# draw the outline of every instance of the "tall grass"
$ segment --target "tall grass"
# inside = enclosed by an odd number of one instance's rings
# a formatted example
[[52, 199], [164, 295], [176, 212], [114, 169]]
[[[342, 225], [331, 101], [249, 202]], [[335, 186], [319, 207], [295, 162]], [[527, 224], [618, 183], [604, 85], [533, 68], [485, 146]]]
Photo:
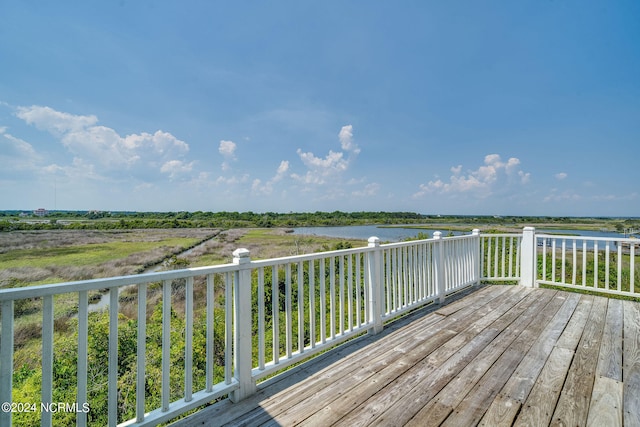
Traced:
[[142, 230], [123, 232], [88, 231], [84, 232], [70, 231], [18, 232], [0, 233], [0, 287], [10, 287], [107, 277], [138, 273], [147, 266], [159, 263], [168, 256], [180, 252], [202, 240], [217, 234], [219, 230], [207, 229], [179, 230]]
[[[50, 253], [51, 258], [32, 271], [56, 272], [56, 276], [45, 279], [48, 284], [57, 279], [66, 280], [72, 274], [102, 274], [109, 276], [123, 268], [137, 268], [133, 262], [166, 257], [172, 247], [166, 242], [189, 244], [198, 236], [156, 236], [142, 233], [135, 238], [147, 238], [147, 241], [134, 241], [128, 233], [129, 241], [99, 241], [99, 236], [93, 236], [91, 242], [84, 241], [84, 246], [67, 241], [65, 249], [37, 247], [49, 244], [43, 235], [38, 235], [30, 249], [23, 242], [16, 252], [41, 254]], [[193, 266], [204, 259], [218, 259], [230, 263], [232, 251], [240, 246], [250, 247], [253, 259], [264, 253], [272, 257], [288, 255], [294, 251], [323, 249], [323, 245], [334, 244], [341, 239], [320, 238], [313, 242], [314, 238], [295, 236], [277, 230], [261, 231], [231, 230], [199, 247], [184, 258], [185, 264]], [[14, 372], [14, 399], [26, 402], [37, 400], [40, 392], [41, 362], [42, 300], [38, 298], [16, 302]], [[72, 401], [75, 391], [75, 354], [73, 348], [76, 344], [78, 295], [71, 293], [55, 296], [54, 397], [60, 401]], [[122, 291], [119, 297], [119, 368], [122, 374], [118, 381], [119, 393], [119, 418], [123, 421], [133, 416], [135, 368], [135, 345], [137, 317], [137, 289], [129, 288]], [[105, 420], [106, 384], [105, 358], [108, 333], [108, 312], [91, 312], [90, 317], [90, 385], [91, 421], [102, 425]], [[148, 410], [155, 408], [159, 403], [160, 366], [159, 361], [162, 292], [160, 283], [149, 285], [147, 292], [147, 366]], [[194, 283], [194, 386], [198, 389], [203, 387], [205, 358], [204, 347], [206, 285], [200, 276]], [[185, 302], [184, 281], [173, 281], [172, 286], [172, 341], [171, 352], [172, 366], [183, 366], [183, 341], [180, 336], [184, 330]], [[221, 380], [224, 363], [224, 282], [216, 275], [215, 287], [216, 299], [215, 315], [216, 365], [215, 381]], [[87, 256], [84, 260], [99, 259], [103, 263], [96, 265], [53, 265], [83, 247], [87, 251], [101, 253], [104, 246], [112, 248], [112, 259]], [[180, 397], [184, 378], [182, 370], [176, 368], [171, 375], [171, 388], [172, 398]], [[14, 419], [26, 425], [37, 420], [29, 418], [29, 414], [21, 414]], [[30, 267], [14, 267], [6, 269], [3, 263], [0, 267], [0, 275]], [[62, 425], [72, 421], [57, 413], [53, 419]], [[145, 249], [154, 245], [158, 248], [136, 253], [132, 248]], [[19, 285], [18, 280], [13, 276], [12, 285]], [[269, 242], [260, 246], [261, 237]], [[13, 254], [14, 260], [21, 257]]]

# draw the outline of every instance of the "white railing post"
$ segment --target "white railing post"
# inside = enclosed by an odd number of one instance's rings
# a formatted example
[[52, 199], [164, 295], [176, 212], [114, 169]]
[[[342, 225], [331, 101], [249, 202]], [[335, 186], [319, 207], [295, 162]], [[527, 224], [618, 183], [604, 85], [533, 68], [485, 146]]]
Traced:
[[531, 287], [536, 286], [536, 277], [537, 269], [535, 255], [536, 257], [536, 248], [535, 227], [524, 227], [523, 232], [523, 237], [521, 243], [521, 269], [520, 286]]
[[446, 291], [444, 269], [444, 252], [442, 234], [440, 231], [436, 231], [433, 236], [435, 241], [433, 254], [435, 274], [434, 275], [436, 283], [436, 288], [438, 299], [438, 303], [440, 304], [444, 303]]
[[252, 288], [250, 263], [251, 265], [250, 250], [240, 247], [233, 252], [233, 263], [241, 266], [235, 274], [233, 297], [234, 301], [233, 307], [234, 319], [234, 377], [239, 385], [239, 389], [235, 390], [231, 396], [231, 400], [235, 402], [241, 401], [256, 392], [256, 384], [252, 376]]
[[[14, 300], [7, 300], [2, 302], [0, 306], [1, 314], [1, 324], [2, 328], [0, 340], [1, 344], [0, 349], [0, 403], [4, 404], [12, 402], [13, 359], [14, 343]], [[12, 411], [0, 410], [0, 425], [5, 426], [10, 426], [12, 422]]]
[[375, 250], [368, 253], [368, 265], [369, 309], [369, 320], [373, 327], [369, 332], [375, 334], [380, 333], [383, 329], [382, 317], [384, 313], [384, 291], [382, 285], [382, 268], [380, 244], [380, 239], [377, 237], [370, 237], [368, 240], [368, 247], [376, 248]]
[[480, 284], [481, 270], [481, 247], [482, 241], [480, 237], [480, 229], [472, 229], [472, 236], [474, 236], [473, 243], [474, 247], [473, 258], [473, 267], [474, 271], [473, 271], [475, 282], [475, 286], [478, 286]]

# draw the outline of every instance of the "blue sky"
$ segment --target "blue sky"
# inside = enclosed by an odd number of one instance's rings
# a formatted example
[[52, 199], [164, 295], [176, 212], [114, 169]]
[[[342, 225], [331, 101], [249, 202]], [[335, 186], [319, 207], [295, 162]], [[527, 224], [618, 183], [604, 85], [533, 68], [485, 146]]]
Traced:
[[6, 0], [0, 6], [0, 209], [47, 209], [169, 211], [411, 211], [429, 214], [604, 216], [640, 216], [640, 2], [635, 0], [411, 1], [153, 1], [57, 2]]

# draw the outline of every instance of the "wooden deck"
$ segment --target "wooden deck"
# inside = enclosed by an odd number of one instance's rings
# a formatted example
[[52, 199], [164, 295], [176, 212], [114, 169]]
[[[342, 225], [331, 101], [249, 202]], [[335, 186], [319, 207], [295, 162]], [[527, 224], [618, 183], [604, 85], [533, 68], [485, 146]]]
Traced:
[[237, 404], [226, 401], [203, 409], [175, 426], [266, 425], [420, 426], [441, 425], [453, 426], [486, 425], [544, 426], [549, 425], [585, 426], [640, 426], [640, 303], [631, 302], [553, 290], [494, 285], [481, 288], [445, 305], [427, 308], [386, 326], [382, 334], [360, 338], [261, 386], [257, 394]]

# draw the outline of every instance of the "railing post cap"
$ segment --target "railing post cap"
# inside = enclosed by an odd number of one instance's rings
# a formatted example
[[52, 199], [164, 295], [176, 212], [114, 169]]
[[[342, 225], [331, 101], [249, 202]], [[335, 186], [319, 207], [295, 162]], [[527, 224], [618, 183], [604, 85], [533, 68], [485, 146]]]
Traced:
[[525, 227], [524, 227], [523, 231], [528, 232], [530, 232], [535, 231], [535, 227], [527, 226]]
[[233, 255], [234, 259], [233, 260], [234, 264], [242, 264], [250, 262], [250, 252], [248, 249], [244, 248], [239, 248], [233, 251]]
[[434, 240], [435, 239], [441, 239], [442, 235], [442, 232], [441, 231], [437, 231], [433, 233]]
[[380, 240], [378, 237], [374, 236], [368, 238], [368, 246], [379, 246], [380, 244]]
[[480, 230], [478, 229], [473, 229], [472, 231], [472, 235], [478, 235], [480, 234]]

